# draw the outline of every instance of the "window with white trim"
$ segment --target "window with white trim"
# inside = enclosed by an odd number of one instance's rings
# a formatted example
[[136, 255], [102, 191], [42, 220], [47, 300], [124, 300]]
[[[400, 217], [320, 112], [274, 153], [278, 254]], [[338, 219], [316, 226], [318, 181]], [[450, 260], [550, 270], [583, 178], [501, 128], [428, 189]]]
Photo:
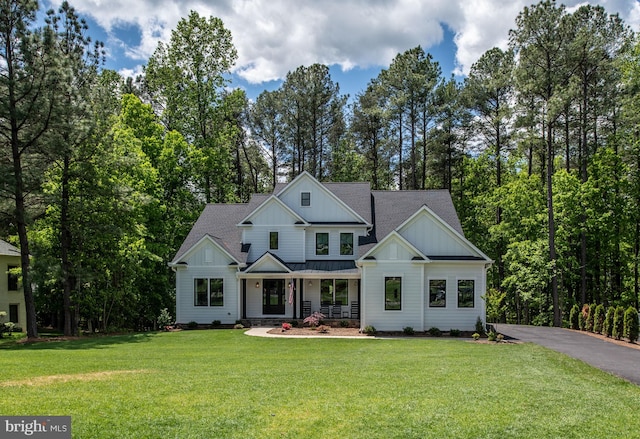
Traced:
[[278, 232], [271, 231], [273, 232], [269, 232], [269, 249], [272, 250], [277, 250], [279, 245], [279, 236]]
[[316, 233], [316, 250], [315, 255], [329, 255], [329, 233]]
[[301, 192], [301, 206], [306, 207], [307, 207], [311, 205], [311, 196], [310, 192]]
[[446, 279], [431, 279], [429, 282], [429, 307], [446, 307]]
[[353, 255], [353, 233], [340, 233], [340, 255]]

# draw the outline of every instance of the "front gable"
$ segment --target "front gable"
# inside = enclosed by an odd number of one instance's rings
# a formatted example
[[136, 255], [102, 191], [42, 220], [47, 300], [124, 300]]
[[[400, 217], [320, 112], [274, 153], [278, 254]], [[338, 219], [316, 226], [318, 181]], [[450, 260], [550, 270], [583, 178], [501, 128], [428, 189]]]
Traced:
[[284, 188], [277, 196], [280, 200], [308, 222], [311, 223], [330, 223], [357, 224], [368, 225], [367, 221], [320, 183], [307, 172], [303, 172]]
[[361, 260], [393, 261], [426, 261], [427, 259], [419, 250], [398, 233], [394, 231], [386, 237], [362, 257]]
[[286, 225], [297, 224], [306, 225], [305, 220], [283, 202], [277, 196], [271, 196], [237, 225], [239, 226], [264, 225]]
[[423, 254], [430, 258], [437, 257], [446, 257], [468, 259], [480, 259], [489, 261], [489, 258], [462, 235], [445, 222], [426, 206], [424, 206], [397, 228], [398, 233], [411, 243]]
[[244, 273], [290, 273], [291, 271], [284, 263], [271, 253], [267, 252], [259, 258], [249, 267], [247, 269]]
[[205, 235], [179, 258], [170, 265], [178, 267], [181, 266], [223, 266], [235, 264], [236, 265], [240, 263], [217, 242], [215, 238], [209, 235]]

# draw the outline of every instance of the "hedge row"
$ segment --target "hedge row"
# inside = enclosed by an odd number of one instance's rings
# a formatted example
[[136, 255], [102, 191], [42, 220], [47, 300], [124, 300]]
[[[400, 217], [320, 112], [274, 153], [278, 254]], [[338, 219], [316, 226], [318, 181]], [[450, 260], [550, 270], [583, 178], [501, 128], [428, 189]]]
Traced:
[[605, 307], [601, 304], [584, 304], [581, 309], [577, 304], [571, 308], [569, 317], [571, 329], [577, 329], [600, 334], [620, 340], [623, 337], [628, 339], [631, 343], [638, 341], [639, 329], [639, 323], [638, 312], [635, 307], [629, 306], [626, 310], [621, 306], [612, 306], [607, 308], [605, 313]]

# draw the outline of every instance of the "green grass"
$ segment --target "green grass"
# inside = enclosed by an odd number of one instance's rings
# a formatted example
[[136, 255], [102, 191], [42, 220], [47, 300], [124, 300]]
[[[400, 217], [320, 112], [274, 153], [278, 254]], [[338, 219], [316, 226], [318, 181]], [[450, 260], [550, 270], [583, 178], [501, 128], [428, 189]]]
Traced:
[[476, 438], [589, 438], [637, 437], [640, 427], [637, 409], [640, 405], [640, 388], [560, 354], [529, 344], [479, 344], [458, 340], [413, 338], [396, 340], [364, 339], [274, 339], [247, 337], [241, 331], [219, 330], [129, 335], [27, 345], [4, 344], [0, 350], [0, 414], [5, 415], [71, 415], [74, 438]]

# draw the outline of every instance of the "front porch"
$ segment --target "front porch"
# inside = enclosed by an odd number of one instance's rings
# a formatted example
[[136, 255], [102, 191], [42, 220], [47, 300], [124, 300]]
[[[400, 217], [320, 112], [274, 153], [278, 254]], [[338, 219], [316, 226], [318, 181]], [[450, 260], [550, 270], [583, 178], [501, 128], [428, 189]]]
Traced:
[[318, 311], [326, 317], [322, 320], [339, 322], [343, 320], [351, 321], [360, 319], [360, 278], [351, 273], [324, 273], [319, 277], [303, 276], [299, 273], [292, 273], [295, 277], [284, 278], [282, 273], [254, 273], [241, 277], [240, 297], [240, 315], [242, 320], [288, 321], [301, 320]]

